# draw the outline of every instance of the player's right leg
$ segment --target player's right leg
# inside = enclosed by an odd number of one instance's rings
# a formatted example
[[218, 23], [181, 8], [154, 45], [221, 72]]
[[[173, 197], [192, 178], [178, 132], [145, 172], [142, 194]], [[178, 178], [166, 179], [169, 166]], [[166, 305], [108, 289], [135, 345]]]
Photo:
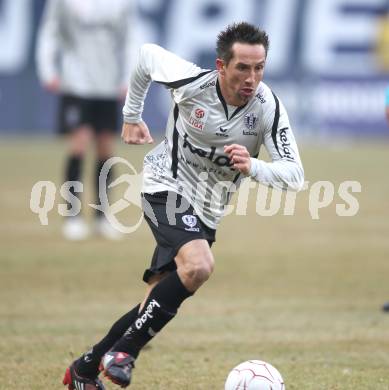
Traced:
[[188, 291], [195, 292], [201, 285], [207, 281], [213, 271], [214, 265], [214, 259], [208, 243], [206, 240], [201, 240], [197, 239], [187, 243], [180, 249], [175, 258], [175, 261], [177, 265], [177, 273], [182, 283]]
[[209, 277], [213, 268], [213, 258], [207, 241], [198, 239], [186, 243], [179, 251], [176, 257], [177, 271], [171, 272], [148, 290], [149, 294], [143, 303], [143, 308], [134, 322], [124, 335], [102, 359], [102, 372], [113, 382], [125, 388], [130, 384], [135, 361], [141, 349], [173, 319], [182, 303], [194, 293]]

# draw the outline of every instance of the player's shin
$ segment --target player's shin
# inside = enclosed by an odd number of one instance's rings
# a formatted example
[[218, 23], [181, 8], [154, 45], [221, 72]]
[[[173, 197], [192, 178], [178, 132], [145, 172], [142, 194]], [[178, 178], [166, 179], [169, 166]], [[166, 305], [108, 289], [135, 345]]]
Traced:
[[143, 347], [176, 315], [178, 309], [183, 301], [194, 294], [189, 292], [182, 283], [176, 271], [175, 271], [160, 281], [151, 292], [143, 308], [136, 319], [120, 340], [114, 345], [113, 350], [127, 353], [136, 358]]

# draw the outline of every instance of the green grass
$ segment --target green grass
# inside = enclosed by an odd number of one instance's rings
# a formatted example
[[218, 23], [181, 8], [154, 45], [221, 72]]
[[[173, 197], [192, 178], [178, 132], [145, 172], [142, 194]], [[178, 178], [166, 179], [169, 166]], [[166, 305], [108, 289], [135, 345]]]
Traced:
[[[389, 315], [380, 311], [380, 307], [389, 297], [389, 181], [386, 169], [389, 165], [388, 145], [358, 144], [335, 149], [327, 147], [303, 147], [301, 152], [308, 181], [330, 180], [338, 187], [343, 180], [356, 180], [362, 183], [362, 192], [356, 195], [361, 208], [355, 217], [338, 217], [334, 205], [343, 201], [338, 195], [330, 206], [320, 211], [320, 220], [312, 220], [308, 207], [309, 190], [298, 195], [295, 216], [284, 216], [281, 212], [273, 217], [259, 217], [254, 210], [254, 198], [250, 199], [249, 216], [227, 216], [219, 228], [214, 251], [216, 266], [214, 275], [183, 307], [176, 319], [152, 342], [152, 348], [143, 352], [138, 360], [131, 389], [183, 390], [188, 389], [222, 390], [226, 376], [233, 366], [246, 359], [263, 359], [280, 369], [289, 390], [389, 390]], [[152, 254], [154, 243], [146, 225], [117, 244], [94, 238], [82, 243], [65, 242], [60, 235], [61, 219], [55, 209], [49, 215], [49, 226], [41, 226], [38, 217], [29, 210], [30, 189], [37, 180], [51, 180], [60, 185], [65, 145], [56, 141], [31, 139], [24, 141], [1, 140], [0, 243], [1, 247], [0, 300], [0, 348], [2, 359], [0, 370], [0, 390], [25, 390], [60, 389], [63, 372], [69, 362], [102, 337], [116, 318], [142, 299], [144, 288], [141, 275]], [[146, 148], [120, 145], [117, 152], [139, 168]], [[86, 195], [91, 199], [90, 183], [86, 183]], [[130, 208], [128, 212], [136, 217], [138, 211]], [[113, 384], [107, 383], [107, 389], [114, 389]]]

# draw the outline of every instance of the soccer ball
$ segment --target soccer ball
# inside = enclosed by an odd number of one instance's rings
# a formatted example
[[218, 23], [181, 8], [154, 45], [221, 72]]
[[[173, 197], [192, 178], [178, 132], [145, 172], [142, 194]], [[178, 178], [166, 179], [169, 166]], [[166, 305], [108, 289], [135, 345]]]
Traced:
[[225, 390], [285, 390], [284, 382], [281, 375], [275, 367], [268, 363], [258, 360], [249, 360], [238, 365], [232, 369], [227, 378], [225, 385]]

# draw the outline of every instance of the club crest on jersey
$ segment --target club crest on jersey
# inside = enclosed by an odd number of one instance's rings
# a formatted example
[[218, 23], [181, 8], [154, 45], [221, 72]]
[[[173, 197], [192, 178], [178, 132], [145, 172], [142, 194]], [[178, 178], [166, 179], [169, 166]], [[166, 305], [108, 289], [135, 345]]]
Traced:
[[246, 114], [244, 117], [244, 122], [247, 129], [252, 130], [253, 130], [257, 122], [258, 117], [253, 113], [249, 113], [251, 114]]
[[207, 118], [208, 115], [206, 110], [200, 107], [194, 107], [190, 115], [189, 120], [189, 124], [196, 129], [201, 130], [203, 130], [206, 122]]
[[246, 127], [249, 130], [243, 130], [243, 135], [248, 136], [257, 136], [258, 134], [258, 132], [254, 131], [255, 125], [256, 127], [258, 117], [255, 114], [251, 113], [250, 114], [246, 114], [244, 117], [244, 123]]
[[182, 222], [183, 220], [184, 224], [188, 226], [188, 227], [185, 228], [186, 231], [199, 232], [199, 228], [194, 226], [198, 225], [197, 224], [197, 217], [192, 215], [186, 215], [182, 216]]

